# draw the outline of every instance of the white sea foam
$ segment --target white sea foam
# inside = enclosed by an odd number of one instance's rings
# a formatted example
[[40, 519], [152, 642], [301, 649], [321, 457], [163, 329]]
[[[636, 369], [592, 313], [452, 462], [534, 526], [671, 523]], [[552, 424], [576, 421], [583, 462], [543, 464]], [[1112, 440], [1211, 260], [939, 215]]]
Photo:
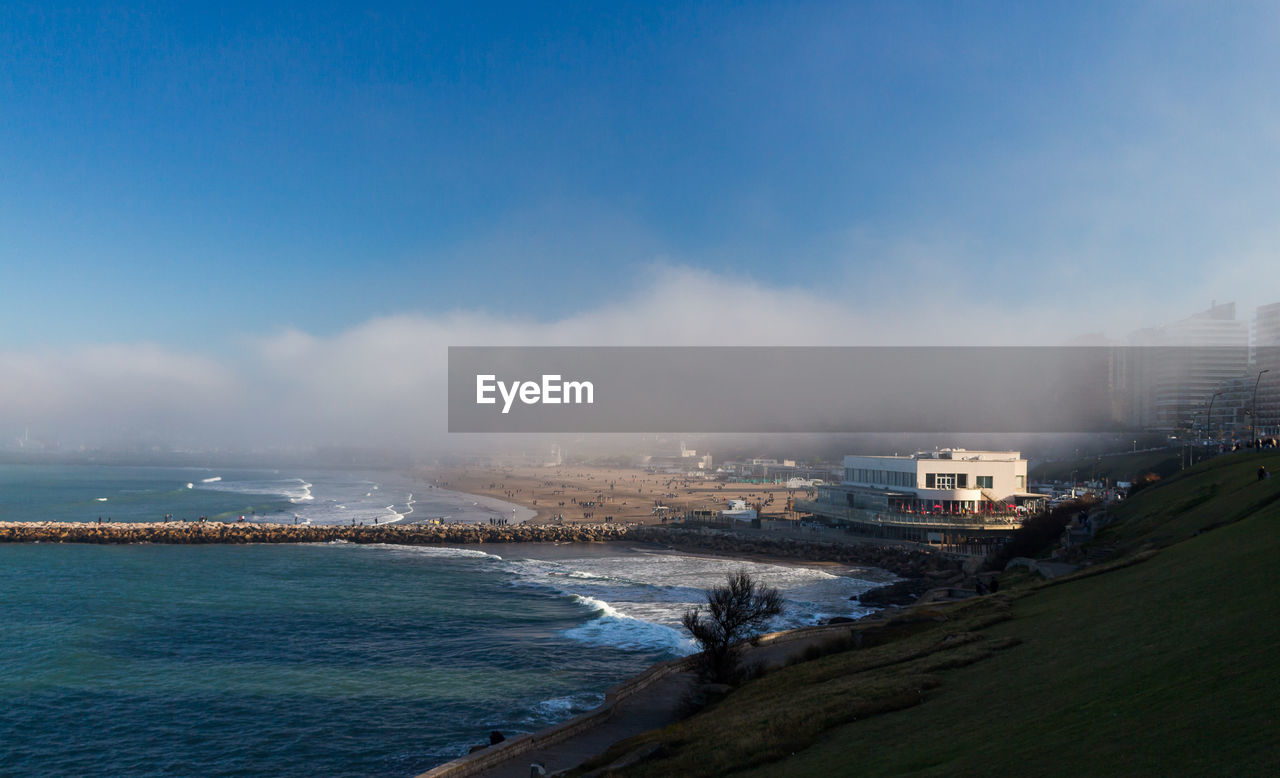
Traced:
[[285, 493], [291, 503], [297, 504], [303, 502], [313, 501], [314, 497], [311, 492], [313, 484], [297, 477], [294, 481], [301, 485], [300, 488], [286, 490]]
[[518, 522], [522, 515], [512, 515], [510, 505], [494, 500], [443, 490], [433, 491], [429, 499], [420, 499], [421, 491], [417, 481], [407, 477], [391, 475], [382, 483], [337, 473], [319, 472], [308, 478], [264, 471], [225, 471], [216, 482], [207, 470], [203, 475], [210, 476], [192, 484], [189, 488], [239, 494], [272, 495], [291, 504], [277, 517], [285, 519], [295, 514], [308, 520], [315, 525], [340, 525], [409, 522], [436, 517], [465, 522], [484, 522], [496, 514]]
[[692, 641], [679, 630], [671, 626], [635, 618], [619, 610], [609, 603], [595, 598], [573, 594], [573, 598], [599, 615], [587, 623], [565, 631], [567, 637], [592, 645], [609, 646], [630, 650], [646, 651], [659, 650], [681, 655], [693, 653], [697, 648]]
[[663, 553], [631, 553], [619, 556], [599, 556], [554, 560], [511, 560], [505, 564], [515, 586], [544, 589], [588, 607], [593, 615], [588, 621], [563, 633], [568, 637], [593, 645], [610, 645], [629, 649], [684, 654], [694, 650], [680, 625], [681, 616], [690, 608], [705, 607], [705, 590], [723, 583], [729, 573], [744, 569], [763, 584], [780, 588], [788, 609], [769, 626], [773, 630], [815, 624], [833, 616], [858, 617], [871, 612], [849, 598], [878, 584], [812, 567], [777, 565], [759, 562]]
[[102, 502], [107, 502], [109, 498], [105, 497], [100, 497], [95, 499], [97, 500], [95, 501]]
[[361, 548], [377, 549], [407, 555], [448, 558], [463, 558], [486, 559], [501, 562], [503, 557], [474, 549], [443, 546], [409, 546], [394, 544], [379, 544], [365, 544]]
[[[312, 501], [311, 489], [312, 484], [300, 478], [284, 479], [237, 479], [225, 480], [221, 475], [200, 480], [198, 488], [205, 490], [246, 494], [264, 494], [281, 496], [294, 503]], [[195, 484], [188, 484], [188, 488], [197, 488]]]
[[395, 505], [388, 505], [383, 509], [388, 512], [384, 516], [380, 518], [380, 523], [395, 523], [403, 520], [414, 511], [413, 506], [415, 502], [412, 491], [410, 492], [406, 501], [406, 510], [402, 513], [397, 511]]
[[541, 727], [549, 723], [562, 721], [573, 716], [581, 714], [599, 707], [605, 701], [605, 694], [597, 692], [584, 692], [544, 700], [535, 704], [530, 713], [522, 719], [522, 723], [534, 727]]
[[186, 485], [187, 490], [188, 489], [193, 489], [194, 487], [194, 483], [190, 482], [189, 481]]
[[539, 711], [551, 716], [560, 716], [594, 709], [604, 702], [605, 697], [604, 693], [582, 693], [549, 699], [539, 702], [536, 707]]
[[602, 617], [625, 618], [629, 618], [605, 601], [592, 597], [580, 595], [571, 595], [574, 600], [600, 613]]

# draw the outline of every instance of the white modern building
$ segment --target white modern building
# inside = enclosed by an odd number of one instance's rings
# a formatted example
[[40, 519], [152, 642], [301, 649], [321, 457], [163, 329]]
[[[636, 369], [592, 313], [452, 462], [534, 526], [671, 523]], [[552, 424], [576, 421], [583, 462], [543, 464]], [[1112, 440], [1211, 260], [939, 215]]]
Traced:
[[844, 478], [841, 485], [884, 495], [887, 509], [894, 511], [955, 514], [1002, 508], [1042, 496], [1027, 492], [1027, 461], [1016, 451], [969, 451], [962, 449], [945, 449], [940, 451], [919, 453], [908, 456], [845, 456], [844, 461]]
[[946, 449], [903, 456], [845, 456], [843, 482], [818, 487], [816, 500], [796, 502], [796, 509], [860, 534], [949, 545], [985, 544], [1001, 540], [1020, 526], [1021, 516], [1040, 507], [1048, 496], [1027, 490], [1027, 462], [1018, 451], [974, 451], [962, 449]]

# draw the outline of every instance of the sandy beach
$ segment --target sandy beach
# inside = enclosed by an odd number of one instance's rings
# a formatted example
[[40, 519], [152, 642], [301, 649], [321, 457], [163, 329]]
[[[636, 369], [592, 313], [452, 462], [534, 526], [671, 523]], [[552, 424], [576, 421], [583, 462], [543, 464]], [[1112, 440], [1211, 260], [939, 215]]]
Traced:
[[785, 485], [726, 483], [689, 479], [683, 476], [649, 473], [641, 469], [568, 465], [552, 467], [477, 467], [428, 470], [419, 474], [442, 488], [495, 498], [519, 505], [534, 512], [532, 521], [544, 524], [560, 520], [566, 523], [602, 523], [606, 521], [661, 524], [663, 514], [680, 515], [689, 510], [719, 511], [728, 507], [729, 500], [740, 499], [758, 510], [762, 517], [795, 518], [789, 510], [791, 497], [804, 498], [805, 492], [786, 489]]

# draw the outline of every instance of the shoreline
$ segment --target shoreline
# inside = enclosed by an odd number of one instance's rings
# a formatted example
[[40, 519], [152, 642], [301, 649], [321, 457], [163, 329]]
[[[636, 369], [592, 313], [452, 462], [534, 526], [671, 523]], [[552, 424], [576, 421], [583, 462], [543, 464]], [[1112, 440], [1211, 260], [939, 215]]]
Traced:
[[[523, 524], [532, 522], [538, 515], [537, 510], [519, 503], [485, 494], [480, 494], [458, 490], [429, 483], [429, 489], [471, 499], [473, 506], [487, 508], [510, 520], [511, 524]], [[405, 524], [418, 524], [433, 519], [425, 517]]]

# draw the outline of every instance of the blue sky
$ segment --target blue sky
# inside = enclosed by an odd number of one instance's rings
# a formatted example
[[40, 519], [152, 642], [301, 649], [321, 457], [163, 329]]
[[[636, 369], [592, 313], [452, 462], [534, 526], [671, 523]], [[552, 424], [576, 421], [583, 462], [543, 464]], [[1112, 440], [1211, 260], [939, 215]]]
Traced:
[[78, 344], [151, 343], [180, 351], [233, 351], [244, 338], [290, 330], [330, 338], [384, 316], [465, 312], [546, 323], [624, 300], [672, 267], [712, 279], [836, 297], [866, 312], [951, 298], [1126, 326], [1143, 317], [1175, 318], [1227, 298], [1254, 305], [1280, 299], [1274, 273], [1280, 208], [1280, 13], [1274, 5], [1187, 3], [749, 3], [309, 4], [292, 5], [135, 3], [6, 5], [0, 11], [0, 345], [12, 349], [68, 348]]

